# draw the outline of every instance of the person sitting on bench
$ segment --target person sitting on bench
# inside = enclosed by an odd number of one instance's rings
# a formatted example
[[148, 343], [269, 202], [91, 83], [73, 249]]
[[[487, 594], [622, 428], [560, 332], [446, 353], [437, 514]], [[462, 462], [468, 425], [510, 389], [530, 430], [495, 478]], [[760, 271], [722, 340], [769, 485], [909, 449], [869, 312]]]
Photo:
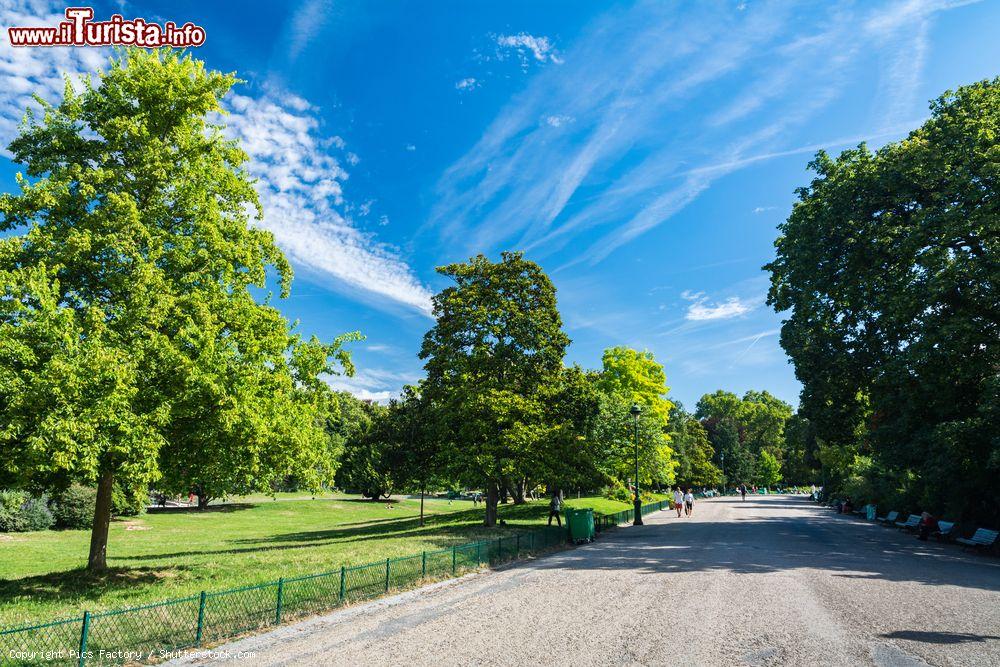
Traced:
[[929, 535], [938, 529], [938, 519], [925, 510], [921, 515], [921, 519], [918, 528], [918, 540], [927, 541], [929, 537]]

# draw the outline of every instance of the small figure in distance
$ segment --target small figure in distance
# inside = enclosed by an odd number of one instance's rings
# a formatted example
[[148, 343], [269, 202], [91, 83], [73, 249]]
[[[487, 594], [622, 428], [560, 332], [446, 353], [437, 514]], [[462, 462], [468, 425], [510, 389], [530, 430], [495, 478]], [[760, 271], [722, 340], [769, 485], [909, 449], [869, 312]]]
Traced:
[[677, 517], [680, 518], [684, 504], [684, 494], [679, 484], [675, 489], [673, 496], [674, 503], [674, 507], [677, 512]]
[[693, 512], [694, 498], [691, 488], [688, 488], [687, 492], [684, 496], [685, 513], [687, 517], [691, 516]]
[[741, 483], [739, 489], [740, 494], [743, 501], [745, 501], [747, 490], [745, 483]]
[[553, 494], [550, 502], [550, 506], [548, 518], [548, 525], [551, 526], [552, 517], [556, 518], [558, 526], [561, 527], [561, 514], [562, 500], [558, 491]]

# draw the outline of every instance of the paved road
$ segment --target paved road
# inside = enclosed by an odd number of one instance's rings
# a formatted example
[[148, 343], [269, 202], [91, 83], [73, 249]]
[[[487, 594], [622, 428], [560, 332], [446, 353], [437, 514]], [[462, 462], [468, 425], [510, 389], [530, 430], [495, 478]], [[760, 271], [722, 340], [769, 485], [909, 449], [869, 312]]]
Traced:
[[994, 558], [962, 554], [956, 547], [916, 541], [912, 536], [844, 517], [800, 499], [774, 496], [700, 501], [691, 519], [678, 519], [670, 511], [651, 515], [645, 526], [615, 530], [593, 544], [519, 565], [314, 619], [224, 647], [254, 653], [247, 665], [535, 665], [1000, 665], [1000, 563]]

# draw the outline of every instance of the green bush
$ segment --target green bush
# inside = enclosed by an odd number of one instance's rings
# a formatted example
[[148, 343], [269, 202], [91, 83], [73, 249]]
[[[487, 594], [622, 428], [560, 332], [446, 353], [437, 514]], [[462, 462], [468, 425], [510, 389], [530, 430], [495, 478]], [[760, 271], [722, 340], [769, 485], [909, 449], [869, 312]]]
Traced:
[[619, 480], [615, 480], [612, 484], [605, 488], [603, 494], [605, 498], [622, 502], [629, 503], [633, 501], [633, 497], [629, 489]]
[[73, 484], [61, 493], [52, 507], [57, 527], [75, 529], [84, 529], [92, 527], [96, 501], [96, 489], [77, 484]]
[[45, 530], [51, 527], [54, 521], [45, 496], [33, 497], [22, 491], [0, 491], [0, 532], [17, 532]]
[[4, 490], [0, 492], [0, 532], [21, 532], [26, 530], [24, 518], [22, 512], [22, 507], [28, 499], [27, 494], [21, 491], [9, 490]]
[[54, 525], [55, 521], [53, 514], [49, 507], [48, 497], [44, 495], [37, 497], [29, 497], [22, 507], [22, 515], [26, 525], [25, 530], [30, 531], [35, 531], [48, 530]]
[[112, 515], [117, 517], [124, 516], [137, 516], [144, 512], [149, 501], [149, 491], [145, 488], [124, 488], [117, 484], [113, 486], [112, 501]]

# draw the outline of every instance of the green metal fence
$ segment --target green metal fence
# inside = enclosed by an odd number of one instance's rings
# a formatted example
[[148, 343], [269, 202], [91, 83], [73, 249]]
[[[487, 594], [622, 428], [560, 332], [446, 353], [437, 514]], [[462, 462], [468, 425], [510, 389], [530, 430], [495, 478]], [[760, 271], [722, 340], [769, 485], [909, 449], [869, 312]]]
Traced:
[[[424, 580], [450, 577], [486, 564], [496, 564], [553, 548], [566, 542], [566, 528], [544, 527], [537, 530], [463, 544], [449, 548], [313, 574], [215, 592], [202, 592], [194, 596], [128, 608], [96, 612], [46, 623], [0, 629], [0, 665], [116, 665], [159, 660], [183, 649], [209, 644], [358, 601], [373, 599], [395, 589], [408, 588]], [[633, 509], [613, 514], [594, 516], [598, 532], [632, 520]], [[666, 508], [670, 505], [665, 501], [643, 505], [642, 514]]]

